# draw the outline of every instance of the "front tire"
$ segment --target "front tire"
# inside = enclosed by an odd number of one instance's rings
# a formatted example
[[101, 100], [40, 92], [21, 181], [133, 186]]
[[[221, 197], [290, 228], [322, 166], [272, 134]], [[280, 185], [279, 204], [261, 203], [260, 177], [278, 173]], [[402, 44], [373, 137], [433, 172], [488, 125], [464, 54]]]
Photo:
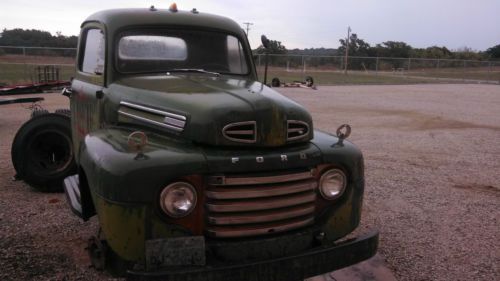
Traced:
[[22, 179], [36, 189], [43, 192], [62, 192], [62, 183], [65, 177], [76, 173], [76, 167], [71, 138], [71, 127], [70, 118], [62, 114], [50, 113], [45, 113], [33, 117], [21, 126], [16, 135], [12, 144], [11, 154], [12, 162], [17, 174], [16, 177]]

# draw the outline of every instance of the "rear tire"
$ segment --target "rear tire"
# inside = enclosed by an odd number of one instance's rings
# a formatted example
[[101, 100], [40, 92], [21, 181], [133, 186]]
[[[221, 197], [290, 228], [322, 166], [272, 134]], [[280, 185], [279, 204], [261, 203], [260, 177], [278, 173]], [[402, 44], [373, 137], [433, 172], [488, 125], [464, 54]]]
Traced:
[[69, 117], [61, 114], [50, 113], [36, 115], [21, 126], [16, 135], [12, 144], [11, 152], [12, 162], [17, 174], [17, 178], [22, 179], [36, 189], [43, 192], [62, 192], [62, 183], [65, 177], [76, 173], [76, 167], [71, 138], [71, 126]]

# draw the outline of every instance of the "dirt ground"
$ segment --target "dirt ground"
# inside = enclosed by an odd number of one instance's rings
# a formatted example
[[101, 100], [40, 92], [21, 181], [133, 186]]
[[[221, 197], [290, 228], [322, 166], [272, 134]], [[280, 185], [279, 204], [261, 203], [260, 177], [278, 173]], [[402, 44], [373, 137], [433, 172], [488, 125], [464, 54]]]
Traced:
[[[358, 232], [377, 227], [380, 232], [380, 256], [384, 258], [398, 280], [500, 280], [500, 224], [500, 85], [409, 85], [403, 86], [343, 86], [321, 87], [316, 91], [304, 89], [279, 89], [282, 93], [302, 104], [310, 110], [317, 129], [334, 132], [339, 125], [347, 122], [354, 128], [350, 139], [364, 151], [366, 170], [366, 188], [362, 224]], [[45, 194], [37, 192], [22, 182], [11, 180], [14, 173], [10, 158], [10, 146], [16, 131], [29, 116], [30, 112], [25, 105], [14, 104], [0, 106], [0, 244], [0, 280], [103, 280], [111, 277], [90, 268], [84, 249], [87, 238], [95, 232], [97, 225], [95, 218], [85, 223], [77, 219], [69, 210], [63, 194]], [[50, 110], [67, 107], [67, 98], [56, 94], [46, 94], [43, 106]]]

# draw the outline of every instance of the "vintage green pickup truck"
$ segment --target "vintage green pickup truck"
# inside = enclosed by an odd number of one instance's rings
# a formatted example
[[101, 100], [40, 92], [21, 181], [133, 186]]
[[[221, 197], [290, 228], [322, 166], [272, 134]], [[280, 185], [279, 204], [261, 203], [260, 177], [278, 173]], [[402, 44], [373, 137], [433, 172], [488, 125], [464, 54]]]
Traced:
[[299, 280], [354, 264], [373, 256], [377, 251], [378, 233], [374, 231], [357, 238], [339, 240], [352, 232], [360, 222], [364, 184], [363, 154], [340, 133], [336, 136], [314, 129], [311, 116], [303, 107], [259, 82], [247, 37], [239, 25], [230, 19], [197, 11], [179, 11], [173, 6], [169, 9], [120, 9], [98, 12], [87, 18], [81, 26], [75, 77], [69, 90], [73, 149], [78, 173], [64, 179], [64, 188], [72, 210], [85, 221], [97, 214], [101, 230], [89, 246], [94, 266], [103, 268], [120, 260], [129, 279], [194, 280]]

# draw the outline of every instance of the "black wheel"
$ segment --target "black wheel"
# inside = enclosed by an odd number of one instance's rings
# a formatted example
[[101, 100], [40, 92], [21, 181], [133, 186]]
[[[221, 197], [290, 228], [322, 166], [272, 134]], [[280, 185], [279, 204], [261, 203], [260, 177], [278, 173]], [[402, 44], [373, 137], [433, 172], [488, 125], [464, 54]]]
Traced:
[[42, 109], [34, 109], [31, 113], [31, 117], [29, 118], [32, 118], [42, 115], [48, 114], [49, 112], [48, 110]]
[[56, 109], [55, 112], [57, 114], [65, 115], [66, 116], [71, 117], [71, 113], [70, 109]]
[[12, 145], [11, 152], [12, 162], [17, 174], [16, 176], [40, 191], [47, 192], [58, 192], [62, 191], [62, 183], [65, 177], [76, 173], [71, 137], [70, 118], [62, 114], [46, 113], [34, 117], [23, 124], [16, 134]]
[[276, 77], [272, 79], [271, 83], [272, 87], [280, 87], [281, 85], [279, 78]]
[[314, 81], [312, 77], [310, 76], [306, 76], [305, 78], [306, 86], [311, 87], [314, 85]]

